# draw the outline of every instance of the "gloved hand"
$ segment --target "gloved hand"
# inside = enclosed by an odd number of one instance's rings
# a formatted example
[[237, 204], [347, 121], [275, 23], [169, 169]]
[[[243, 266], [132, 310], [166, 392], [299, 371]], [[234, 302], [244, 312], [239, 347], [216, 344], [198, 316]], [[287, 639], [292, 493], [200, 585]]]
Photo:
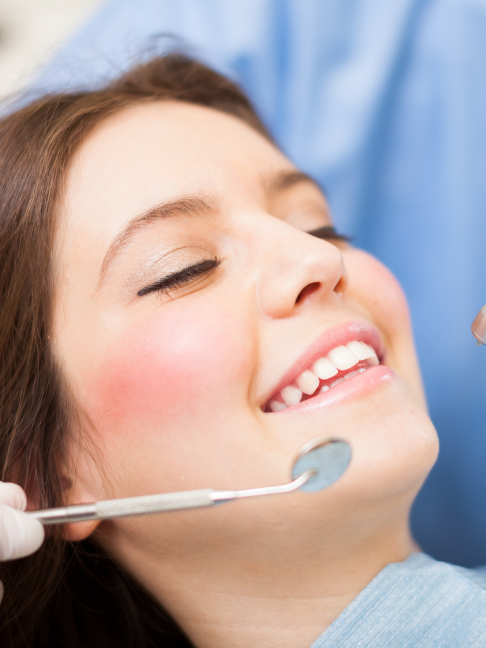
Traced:
[[[37, 519], [23, 512], [26, 507], [27, 501], [25, 493], [21, 487], [16, 484], [0, 482], [0, 561], [5, 561], [23, 557], [35, 552], [41, 545], [44, 539], [44, 527]], [[3, 597], [3, 586], [0, 581], [0, 603]]]

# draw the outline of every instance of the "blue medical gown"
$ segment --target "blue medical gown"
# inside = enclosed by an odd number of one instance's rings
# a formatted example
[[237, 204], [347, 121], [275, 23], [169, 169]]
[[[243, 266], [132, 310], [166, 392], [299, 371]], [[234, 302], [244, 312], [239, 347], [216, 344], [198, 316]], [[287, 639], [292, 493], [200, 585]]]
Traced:
[[35, 84], [39, 88], [54, 89], [96, 85], [140, 58], [140, 52], [160, 51], [174, 44], [166, 35], [173, 34], [191, 51], [242, 84], [285, 152], [299, 166], [316, 177], [325, 187], [338, 228], [354, 237], [356, 244], [370, 251], [392, 269], [402, 283], [410, 303], [431, 414], [441, 439], [440, 457], [415, 504], [412, 518], [415, 535], [424, 550], [439, 559], [468, 566], [486, 563], [486, 348], [477, 349], [468, 327], [486, 298], [486, 0], [152, 0], [111, 0], [56, 56]]

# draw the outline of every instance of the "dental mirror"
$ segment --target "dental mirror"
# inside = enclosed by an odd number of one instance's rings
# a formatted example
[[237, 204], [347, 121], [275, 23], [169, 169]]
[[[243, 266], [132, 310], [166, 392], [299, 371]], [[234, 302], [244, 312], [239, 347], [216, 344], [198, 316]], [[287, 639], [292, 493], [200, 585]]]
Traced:
[[28, 512], [46, 525], [97, 519], [106, 519], [211, 506], [237, 499], [289, 493], [299, 489], [310, 492], [324, 489], [339, 479], [348, 467], [351, 457], [350, 445], [343, 439], [327, 437], [318, 437], [305, 444], [300, 450], [292, 470], [292, 482], [283, 485], [235, 491], [227, 491], [207, 489], [116, 499], [52, 509], [37, 510]]
[[319, 437], [310, 441], [302, 447], [292, 469], [292, 479], [295, 480], [306, 471], [313, 471], [314, 473], [309, 479], [304, 482], [300, 488], [305, 491], [317, 491], [326, 488], [338, 479], [344, 473], [348, 466], [351, 458], [351, 449], [348, 443], [344, 440], [335, 438], [331, 439], [324, 437]]

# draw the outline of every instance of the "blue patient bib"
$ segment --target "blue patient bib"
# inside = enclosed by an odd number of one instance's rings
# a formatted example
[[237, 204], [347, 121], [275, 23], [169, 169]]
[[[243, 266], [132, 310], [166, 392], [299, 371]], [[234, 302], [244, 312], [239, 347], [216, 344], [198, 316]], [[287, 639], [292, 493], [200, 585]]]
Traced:
[[467, 569], [436, 561], [423, 553], [415, 553], [402, 563], [388, 564], [314, 643], [311, 648], [484, 648], [486, 644], [486, 573]]

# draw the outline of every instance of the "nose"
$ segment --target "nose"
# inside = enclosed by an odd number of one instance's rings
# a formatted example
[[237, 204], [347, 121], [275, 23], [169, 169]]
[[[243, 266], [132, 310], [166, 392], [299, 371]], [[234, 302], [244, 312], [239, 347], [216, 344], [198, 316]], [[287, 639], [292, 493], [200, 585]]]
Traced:
[[270, 245], [266, 246], [263, 255], [263, 269], [259, 279], [258, 294], [260, 307], [266, 315], [280, 319], [294, 315], [305, 306], [311, 297], [322, 301], [329, 300], [347, 290], [348, 281], [342, 253], [335, 245], [314, 237], [287, 224], [277, 223], [278, 233], [274, 231]]

